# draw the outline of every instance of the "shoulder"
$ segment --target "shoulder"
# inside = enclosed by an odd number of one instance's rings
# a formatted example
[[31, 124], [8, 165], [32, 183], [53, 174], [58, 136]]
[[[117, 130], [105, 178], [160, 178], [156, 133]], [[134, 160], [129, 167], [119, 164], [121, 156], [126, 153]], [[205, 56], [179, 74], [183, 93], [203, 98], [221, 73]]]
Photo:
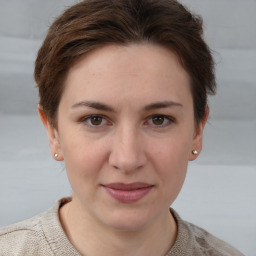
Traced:
[[74, 255], [79, 256], [79, 254], [71, 244], [67, 238], [62, 228], [59, 218], [59, 208], [64, 204], [69, 202], [72, 198], [63, 198], [55, 203], [54, 206], [45, 212], [25, 221], [0, 229], [0, 256], [33, 256], [38, 255], [51, 256], [55, 255], [66, 256]]
[[[48, 247], [47, 242], [44, 237], [44, 233], [42, 229], [41, 222], [42, 214], [35, 217], [22, 222], [11, 225], [4, 228], [0, 229], [0, 256], [7, 255], [35, 255], [39, 252], [43, 251], [47, 252]], [[50, 253], [45, 255], [51, 255]]]
[[66, 202], [70, 199], [63, 198], [55, 203], [53, 207], [46, 211], [32, 218], [0, 229], [0, 256], [12, 255], [19, 256], [45, 255], [46, 256], [50, 255], [54, 255], [55, 246], [58, 241], [59, 237], [63, 236], [61, 226], [58, 215], [58, 210], [61, 204]]
[[206, 252], [210, 255], [215, 255], [221, 256], [219, 255], [228, 256], [243, 256], [243, 254], [237, 250], [232, 246], [220, 239], [211, 234], [205, 230], [197, 226], [187, 222], [185, 222], [187, 226], [187, 228], [191, 230], [191, 234], [193, 235], [196, 245], [200, 248], [201, 251]]
[[171, 209], [171, 211], [175, 218], [178, 224], [178, 235], [177, 239], [179, 245], [183, 244], [182, 246], [184, 251], [184, 255], [188, 254], [186, 255], [207, 256], [244, 256], [243, 254], [227, 243], [211, 234], [205, 230], [195, 225], [185, 221], [181, 219], [175, 211]]

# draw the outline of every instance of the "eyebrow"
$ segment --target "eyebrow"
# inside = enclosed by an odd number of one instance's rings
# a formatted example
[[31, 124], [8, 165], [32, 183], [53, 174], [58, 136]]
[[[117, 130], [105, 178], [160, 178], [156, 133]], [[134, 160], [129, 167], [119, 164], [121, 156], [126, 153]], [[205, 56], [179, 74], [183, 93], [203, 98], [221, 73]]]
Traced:
[[[106, 111], [115, 112], [114, 108], [110, 106], [103, 103], [97, 102], [86, 101], [82, 101], [77, 103], [76, 102], [73, 106], [72, 104], [72, 108], [85, 107], [93, 108], [99, 110]], [[180, 103], [172, 101], [165, 101], [161, 102], [155, 102], [145, 106], [143, 110], [148, 111], [156, 109], [172, 107], [180, 107], [184, 106]]]
[[164, 108], [173, 107], [182, 107], [184, 106], [180, 103], [172, 101], [165, 101], [161, 102], [157, 102], [150, 104], [146, 106], [145, 106], [144, 110], [148, 111], [156, 109]]
[[102, 103], [98, 102], [84, 101], [80, 101], [82, 102], [74, 103], [76, 104], [72, 105], [72, 108], [82, 107], [86, 107], [93, 108], [99, 110], [114, 112], [114, 109], [112, 107]]

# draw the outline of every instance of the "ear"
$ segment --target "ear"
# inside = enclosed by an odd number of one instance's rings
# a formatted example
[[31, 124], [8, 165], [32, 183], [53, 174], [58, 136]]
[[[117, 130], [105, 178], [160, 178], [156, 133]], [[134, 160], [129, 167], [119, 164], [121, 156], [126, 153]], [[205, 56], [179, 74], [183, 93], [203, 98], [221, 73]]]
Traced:
[[47, 131], [48, 135], [49, 143], [51, 154], [55, 160], [59, 161], [63, 161], [64, 160], [63, 157], [61, 150], [58, 132], [56, 128], [54, 128], [52, 124], [49, 121], [43, 110], [43, 108], [39, 103], [38, 105], [38, 112], [41, 120], [43, 124]]
[[[189, 160], [192, 161], [196, 159], [200, 153], [202, 149], [203, 139], [203, 133], [205, 125], [208, 119], [209, 113], [209, 108], [207, 104], [205, 111], [205, 114], [202, 121], [198, 124], [195, 135], [193, 141], [192, 146], [191, 153], [189, 157]], [[197, 154], [193, 154], [193, 150], [195, 150], [199, 153]]]

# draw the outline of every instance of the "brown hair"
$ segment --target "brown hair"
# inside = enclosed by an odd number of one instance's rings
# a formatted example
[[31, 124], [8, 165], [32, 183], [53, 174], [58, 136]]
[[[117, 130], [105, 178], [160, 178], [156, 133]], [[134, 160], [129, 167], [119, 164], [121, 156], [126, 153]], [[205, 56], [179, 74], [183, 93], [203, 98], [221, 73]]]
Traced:
[[169, 48], [177, 54], [185, 70], [189, 73], [191, 80], [191, 84], [194, 106], [194, 111], [195, 119], [197, 123], [203, 119], [207, 103], [207, 94], [214, 94], [216, 88], [214, 72], [214, 63], [209, 49], [203, 38], [202, 21], [200, 17], [192, 14], [182, 5], [175, 0], [84, 0], [68, 9], [59, 17], [55, 21], [51, 26], [43, 44], [38, 53], [35, 65], [35, 70], [34, 75], [39, 89], [40, 103], [46, 116], [53, 125], [56, 125], [56, 115], [63, 89], [63, 83], [68, 70], [78, 58], [92, 50], [103, 46], [107, 44], [113, 44], [126, 45], [130, 43], [148, 42], [164, 46]]

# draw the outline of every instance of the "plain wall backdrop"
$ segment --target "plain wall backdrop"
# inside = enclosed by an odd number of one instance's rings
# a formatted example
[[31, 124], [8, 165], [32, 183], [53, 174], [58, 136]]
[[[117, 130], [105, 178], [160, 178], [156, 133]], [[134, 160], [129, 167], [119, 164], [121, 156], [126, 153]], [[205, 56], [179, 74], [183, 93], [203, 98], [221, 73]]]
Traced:
[[[188, 174], [182, 192], [173, 206], [183, 218], [204, 228], [235, 246], [247, 256], [256, 256], [256, 111], [256, 0], [181, 0], [187, 7], [203, 17], [204, 21], [206, 39], [214, 53], [216, 64], [216, 71], [218, 87], [217, 95], [210, 98], [210, 118], [205, 130], [204, 149], [198, 160], [189, 164]], [[2, 226], [28, 218], [50, 207], [57, 199], [71, 194], [71, 190], [66, 177], [64, 164], [55, 161], [51, 158], [48, 147], [47, 135], [37, 115], [37, 109], [38, 96], [33, 77], [33, 70], [35, 57], [49, 26], [57, 15], [65, 8], [79, 1], [69, 0], [0, 0], [0, 226]]]

